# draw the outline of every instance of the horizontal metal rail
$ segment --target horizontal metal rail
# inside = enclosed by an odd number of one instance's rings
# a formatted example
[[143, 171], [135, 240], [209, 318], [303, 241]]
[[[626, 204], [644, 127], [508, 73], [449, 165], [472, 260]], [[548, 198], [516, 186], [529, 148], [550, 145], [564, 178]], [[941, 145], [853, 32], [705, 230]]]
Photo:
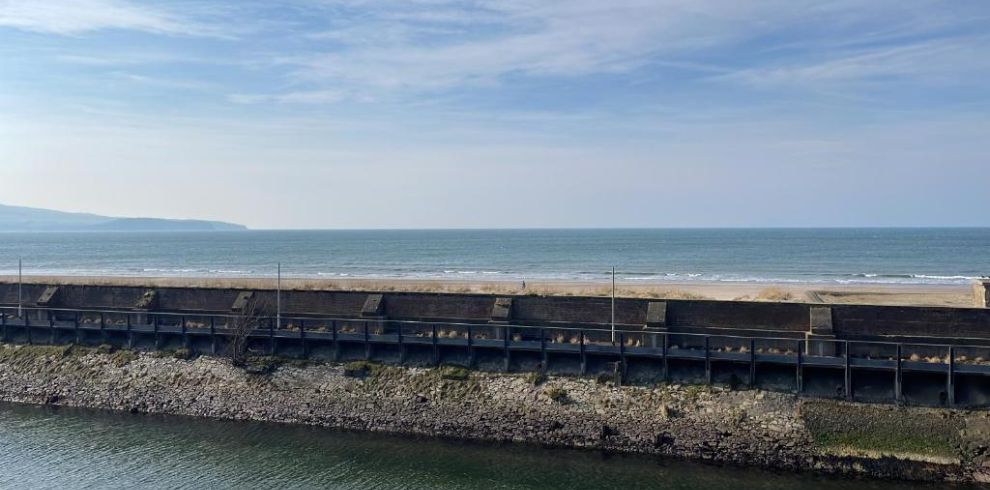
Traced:
[[[549, 331], [611, 333], [635, 335], [667, 335], [701, 339], [710, 338], [744, 340], [752, 339], [769, 342], [793, 342], [800, 339], [793, 337], [757, 336], [732, 334], [653, 331], [634, 324], [616, 324], [625, 328], [587, 327], [531, 325], [517, 323], [505, 324], [457, 321], [445, 321], [402, 320], [379, 318], [316, 316], [282, 316], [283, 331], [292, 327], [304, 330], [306, 323], [331, 323], [421, 326], [441, 325], [445, 327], [500, 328], [507, 327], [513, 330], [536, 331]], [[199, 319], [233, 321], [243, 320], [245, 316], [233, 313], [168, 312], [115, 309], [83, 309], [23, 307], [24, 318], [20, 319], [16, 316], [18, 307], [0, 307], [0, 320], [10, 323], [10, 319], [28, 321], [31, 312], [70, 313], [79, 318], [98, 316], [106, 321], [107, 315], [129, 316], [141, 316], [157, 319], [176, 319], [176, 325], [186, 324], [190, 319]], [[931, 348], [990, 349], [990, 345], [919, 342], [897, 342], [874, 340], [815, 339], [808, 341], [813, 343], [858, 346], [910, 346]], [[275, 324], [276, 315], [259, 315], [251, 318], [255, 324]], [[47, 325], [34, 325], [42, 328]], [[9, 325], [17, 326], [16, 322]]]
[[68, 338], [78, 343], [98, 335], [101, 342], [125, 338], [129, 347], [138, 339], [153, 336], [155, 349], [159, 349], [163, 338], [180, 339], [186, 348], [194, 338], [208, 338], [216, 354], [218, 342], [238, 336], [267, 342], [269, 353], [276, 355], [280, 341], [297, 342], [304, 356], [320, 343], [332, 345], [336, 360], [342, 345], [363, 346], [366, 359], [378, 345], [397, 346], [403, 360], [407, 347], [418, 346], [432, 351], [433, 362], [439, 363], [442, 348], [464, 348], [474, 360], [476, 349], [489, 349], [501, 353], [507, 370], [514, 353], [540, 353], [545, 364], [548, 355], [580, 356], [582, 374], [590, 356], [606, 356], [625, 367], [627, 359], [652, 359], [662, 362], [664, 379], [669, 379], [672, 360], [704, 365], [706, 382], [713, 383], [713, 366], [744, 365], [749, 367], [749, 385], [755, 385], [758, 365], [774, 365], [794, 370], [796, 392], [802, 393], [807, 368], [842, 372], [845, 398], [853, 399], [853, 371], [883, 371], [895, 374], [894, 401], [903, 401], [903, 374], [909, 372], [945, 375], [946, 404], [954, 406], [957, 375], [990, 377], [990, 346], [862, 340], [806, 338], [656, 331], [625, 324], [616, 329], [557, 325], [535, 325], [306, 316], [281, 316], [281, 328], [276, 328], [276, 317], [232, 313], [162, 312], [113, 309], [22, 308], [22, 315], [16, 317], [17, 307], [0, 306], [0, 341], [11, 341], [12, 330], [18, 342], [62, 344]]

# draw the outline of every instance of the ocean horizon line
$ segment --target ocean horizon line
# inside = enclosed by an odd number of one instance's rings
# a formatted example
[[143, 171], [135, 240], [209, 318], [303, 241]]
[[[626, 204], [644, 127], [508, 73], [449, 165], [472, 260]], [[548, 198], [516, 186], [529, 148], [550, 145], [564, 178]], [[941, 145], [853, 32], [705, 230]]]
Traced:
[[990, 224], [984, 225], [914, 225], [910, 226], [894, 225], [848, 226], [678, 226], [666, 227], [662, 226], [640, 227], [510, 227], [382, 227], [360, 228], [259, 228], [247, 226], [243, 229], [235, 230], [93, 230], [89, 229], [53, 230], [0, 230], [0, 234], [132, 234], [137, 233], [160, 234], [210, 234], [256, 232], [329, 232], [420, 231], [437, 232], [452, 231], [456, 232], [465, 231], [676, 231], [680, 230], [691, 231], [744, 231], [748, 230], [757, 231], [824, 230], [982, 230], [990, 230]]

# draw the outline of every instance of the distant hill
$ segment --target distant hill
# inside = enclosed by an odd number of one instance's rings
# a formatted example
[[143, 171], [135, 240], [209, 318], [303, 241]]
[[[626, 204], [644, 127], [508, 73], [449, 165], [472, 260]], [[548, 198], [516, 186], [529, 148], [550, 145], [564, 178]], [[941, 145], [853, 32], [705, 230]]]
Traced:
[[174, 231], [235, 231], [248, 229], [242, 225], [216, 221], [159, 219], [155, 218], [118, 218], [82, 213], [74, 213], [27, 207], [0, 205], [0, 231]]

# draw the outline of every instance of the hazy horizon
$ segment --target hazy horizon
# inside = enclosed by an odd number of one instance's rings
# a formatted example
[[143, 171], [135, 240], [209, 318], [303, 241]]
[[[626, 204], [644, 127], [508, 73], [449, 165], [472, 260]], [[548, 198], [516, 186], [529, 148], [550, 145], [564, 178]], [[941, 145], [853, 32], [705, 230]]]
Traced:
[[[445, 228], [417, 227], [337, 228], [273, 228], [249, 227], [245, 230], [180, 230], [176, 232], [227, 232], [254, 231], [421, 231], [483, 231], [568, 230], [745, 230], [780, 230], [867, 229], [990, 229], [990, 225], [926, 225], [904, 226], [868, 225], [854, 226], [744, 226], [573, 226], [569, 227], [557, 226], [491, 227], [449, 227]], [[62, 232], [75, 233], [125, 233], [129, 230], [82, 230], [13, 230], [19, 233], [58, 233]], [[182, 221], [199, 221], [199, 218], [179, 217], [136, 216], [99, 216], [98, 217], [117, 219], [140, 219]], [[95, 216], [85, 210], [60, 210], [41, 208], [28, 208], [41, 211], [51, 211], [73, 215]], [[135, 230], [140, 233], [155, 233], [160, 231], [155, 230]], [[227, 224], [242, 225], [241, 223], [223, 222]], [[171, 230], [159, 230], [163, 232], [175, 232]], [[8, 231], [0, 228], [0, 232]], [[5, 203], [0, 203], [1, 209]]]
[[990, 2], [935, 2], [769, 0], [730, 5], [713, 0], [523, 2], [515, 0], [356, 1], [350, 0], [215, 1], [171, 0], [151, 4], [129, 0], [0, 0], [0, 180], [5, 204], [118, 216], [228, 221], [259, 229], [400, 229], [990, 227], [990, 194], [986, 189], [990, 135], [990, 32]]

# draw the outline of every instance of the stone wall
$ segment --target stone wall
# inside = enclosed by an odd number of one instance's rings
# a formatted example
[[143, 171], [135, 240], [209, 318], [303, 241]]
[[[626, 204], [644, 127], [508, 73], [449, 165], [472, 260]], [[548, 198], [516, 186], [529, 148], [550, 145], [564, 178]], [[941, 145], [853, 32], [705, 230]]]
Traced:
[[[519, 296], [504, 297], [480, 294], [393, 293], [381, 293], [381, 317], [389, 319], [486, 323], [496, 320], [515, 324], [545, 326], [606, 326], [612, 320], [610, 299], [601, 297]], [[811, 308], [822, 305], [799, 303], [748, 302], [693, 300], [659, 300], [620, 298], [616, 302], [616, 323], [625, 328], [640, 328], [648, 324], [651, 304], [663, 303], [663, 327], [675, 332], [704, 333], [716, 330], [723, 335], [760, 336], [799, 338], [809, 331]], [[914, 307], [853, 305], [829, 305], [837, 338], [862, 339], [881, 337], [889, 341], [903, 340], [910, 342], [962, 338], [971, 343], [990, 342], [990, 308]], [[135, 309], [151, 294], [154, 298], [154, 307], [140, 306], [143, 310], [190, 313], [203, 312], [222, 313], [230, 311], [241, 290], [217, 288], [157, 288], [72, 285], [52, 287], [42, 284], [24, 285], [23, 297], [26, 306], [41, 305], [53, 308], [110, 309]], [[282, 297], [283, 315], [321, 316], [343, 318], [360, 318], [370, 293], [355, 291], [284, 291]], [[17, 306], [17, 284], [0, 282], [0, 306]], [[257, 290], [254, 296], [271, 305], [275, 305], [275, 291]], [[508, 316], [493, 318], [499, 300], [510, 306], [500, 311]]]
[[437, 369], [391, 367], [361, 363], [345, 365], [293, 363], [271, 359], [253, 359], [245, 369], [220, 358], [179, 359], [170, 354], [80, 348], [1, 345], [0, 350], [0, 400], [140, 412], [319, 425], [336, 428], [630, 452], [781, 469], [860, 474], [878, 477], [932, 480], [990, 481], [990, 418], [989, 413], [875, 406], [831, 401], [804, 401], [790, 395], [759, 391], [732, 391], [701, 386], [663, 385], [647, 387], [618, 387], [611, 380], [472, 372], [448, 366]]

